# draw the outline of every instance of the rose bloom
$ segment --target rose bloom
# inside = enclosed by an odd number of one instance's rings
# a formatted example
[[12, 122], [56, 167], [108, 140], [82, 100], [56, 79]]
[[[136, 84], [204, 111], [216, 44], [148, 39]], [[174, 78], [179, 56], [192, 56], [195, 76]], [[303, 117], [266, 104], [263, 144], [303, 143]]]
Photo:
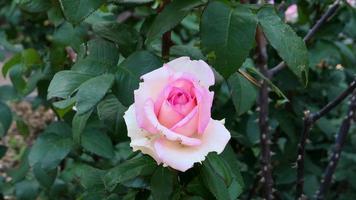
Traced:
[[162, 67], [144, 75], [138, 89], [134, 91], [134, 104], [129, 107], [124, 116], [128, 131], [128, 135], [131, 139], [130, 145], [134, 151], [140, 150], [142, 153], [147, 154], [154, 158], [158, 164], [163, 163], [163, 166], [168, 166], [183, 172], [192, 167], [195, 163], [203, 161], [209, 152], [214, 152], [221, 153], [231, 137], [229, 131], [223, 126], [224, 122], [211, 119], [211, 110], [214, 93], [209, 91], [209, 87], [213, 85], [215, 81], [213, 71], [203, 60], [193, 61], [186, 57], [180, 57], [166, 64]]
[[297, 22], [298, 18], [298, 8], [296, 4], [291, 4], [293, 5], [289, 6], [285, 12], [285, 21], [288, 22], [293, 23]]
[[356, 0], [347, 0], [347, 2], [351, 7], [356, 8]]

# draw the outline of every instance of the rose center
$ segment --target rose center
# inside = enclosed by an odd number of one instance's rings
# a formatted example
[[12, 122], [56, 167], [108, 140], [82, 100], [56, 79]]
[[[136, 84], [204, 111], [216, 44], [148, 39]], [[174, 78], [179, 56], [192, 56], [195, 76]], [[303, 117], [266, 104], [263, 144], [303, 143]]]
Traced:
[[190, 95], [185, 91], [179, 88], [174, 88], [171, 92], [168, 98], [168, 102], [169, 101], [171, 105], [183, 105], [187, 104], [190, 100]]

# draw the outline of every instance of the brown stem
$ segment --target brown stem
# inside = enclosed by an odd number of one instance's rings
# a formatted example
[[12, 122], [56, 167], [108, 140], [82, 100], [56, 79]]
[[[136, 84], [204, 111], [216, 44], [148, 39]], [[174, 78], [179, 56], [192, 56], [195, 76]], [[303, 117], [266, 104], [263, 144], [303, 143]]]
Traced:
[[316, 193], [316, 200], [320, 200], [324, 199], [324, 195], [325, 195], [330, 184], [332, 179], [332, 177], [336, 169], [338, 162], [340, 158], [342, 149], [345, 143], [351, 124], [351, 122], [355, 119], [356, 109], [356, 91], [355, 89], [351, 97], [350, 104], [347, 114], [340, 127], [337, 136], [333, 152], [328, 165], [324, 173], [324, 176], [322, 180], [321, 179], [321, 184], [318, 191]]
[[[169, 60], [170, 50], [171, 47], [173, 43], [172, 44], [171, 35], [171, 30], [170, 30], [166, 32], [165, 32], [162, 37], [162, 47], [161, 51], [162, 53], [162, 57], [164, 61], [168, 61]], [[158, 13], [159, 13], [163, 10], [166, 5], [170, 3], [170, 0], [164, 0], [162, 4], [158, 9]]]
[[[261, 182], [263, 183], [264, 191], [264, 197], [268, 200], [273, 199], [273, 191], [272, 193], [273, 182], [271, 170], [271, 161], [269, 132], [268, 115], [269, 111], [268, 110], [268, 106], [269, 102], [268, 101], [269, 97], [268, 92], [268, 83], [264, 80], [262, 80], [261, 87], [259, 93], [258, 101], [258, 105], [260, 109], [259, 118], [260, 137], [261, 153], [261, 157], [262, 177]], [[267, 58], [266, 44], [266, 40], [262, 31], [259, 26], [257, 29], [256, 36], [258, 54], [257, 61], [257, 65], [261, 73], [268, 78]]]
[[317, 120], [324, 116], [328, 113], [334, 108], [338, 105], [348, 96], [355, 90], [356, 86], [356, 78], [344, 92], [343, 92], [336, 98], [321, 109], [321, 110], [314, 113], [310, 113], [310, 111], [306, 111], [305, 114], [304, 120], [303, 127], [299, 144], [298, 143], [297, 165], [297, 170], [296, 193], [296, 199], [302, 198], [303, 197], [304, 187], [304, 167], [305, 147], [306, 143], [308, 136], [309, 138], [309, 133], [312, 127]]
[[[313, 27], [309, 30], [307, 34], [303, 39], [304, 42], [308, 42], [316, 33], [320, 28], [328, 19], [334, 15], [337, 10], [338, 6], [339, 8], [340, 2], [342, 0], [336, 0], [322, 16]], [[286, 67], [286, 63], [283, 61], [277, 65], [269, 70], [269, 74], [272, 76], [276, 75], [277, 73]]]

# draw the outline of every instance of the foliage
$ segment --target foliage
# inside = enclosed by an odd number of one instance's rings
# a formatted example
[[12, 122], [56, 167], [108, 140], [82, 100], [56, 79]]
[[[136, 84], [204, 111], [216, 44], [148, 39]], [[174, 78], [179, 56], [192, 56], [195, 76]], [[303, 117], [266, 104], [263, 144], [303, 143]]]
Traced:
[[[297, 148], [304, 110], [316, 111], [333, 99], [345, 89], [356, 74], [356, 10], [344, 2], [333, 18], [326, 22], [310, 42], [305, 44], [302, 38], [321, 16], [333, 1], [286, 0], [284, 5], [277, 1], [275, 5], [242, 4], [233, 0], [174, 0], [162, 9], [163, 1], [159, 0], [6, 0], [0, 2], [0, 61], [4, 62], [2, 76], [11, 78], [11, 85], [0, 85], [0, 137], [5, 138], [12, 121], [18, 116], [12, 116], [9, 106], [12, 102], [27, 100], [29, 95], [33, 106], [43, 105], [55, 112], [58, 120], [46, 127], [26, 150], [19, 153], [20, 161], [15, 170], [11, 169], [0, 175], [0, 196], [13, 196], [20, 200], [43, 199], [191, 199], [217, 199], [221, 200], [263, 196], [263, 192], [259, 181], [260, 155], [257, 100], [260, 80], [269, 78], [255, 73], [256, 27], [260, 27], [267, 39], [268, 67], [273, 67], [283, 60], [289, 65], [269, 82], [272, 91], [269, 99], [272, 159], [274, 186], [280, 199], [294, 199], [296, 171], [293, 167], [297, 158]], [[140, 76], [161, 66], [165, 61], [161, 55], [162, 35], [171, 30], [170, 59], [182, 56], [205, 60], [215, 68], [217, 83], [213, 88], [215, 95], [212, 115], [216, 119], [225, 119], [225, 124], [233, 137], [222, 155], [210, 154], [204, 162], [183, 173], [159, 166], [149, 157], [131, 150], [123, 118], [124, 111], [133, 103], [133, 91], [138, 88]], [[312, 196], [316, 191], [334, 141], [334, 137], [347, 109], [347, 104], [343, 103], [326, 116], [319, 120], [311, 132], [306, 148], [305, 173], [305, 195]], [[356, 199], [356, 134], [354, 126], [350, 132], [328, 198], [333, 199]], [[298, 23], [286, 24], [282, 17], [285, 6], [298, 2]], [[9, 147], [0, 144], [0, 157], [4, 156]]]

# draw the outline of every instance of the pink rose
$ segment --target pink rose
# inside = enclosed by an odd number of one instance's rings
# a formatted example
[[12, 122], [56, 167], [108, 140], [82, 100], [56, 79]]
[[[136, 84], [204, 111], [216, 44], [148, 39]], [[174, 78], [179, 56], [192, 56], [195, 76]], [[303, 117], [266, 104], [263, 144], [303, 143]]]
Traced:
[[356, 8], [356, 0], [347, 0], [347, 2], [351, 7]]
[[215, 83], [213, 71], [203, 60], [193, 61], [186, 57], [180, 57], [166, 64], [160, 68], [144, 75], [141, 78], [143, 81], [134, 93], [135, 100], [134, 104], [129, 107], [124, 116], [128, 131], [128, 135], [131, 139], [130, 145], [134, 151], [141, 150], [144, 154], [148, 154], [156, 160], [158, 164], [163, 163], [164, 166], [169, 166], [180, 171], [185, 171], [190, 168], [196, 163], [204, 160], [206, 155], [210, 152], [214, 152], [221, 153], [224, 149], [230, 138], [230, 134], [223, 124], [224, 122], [211, 119], [211, 109], [214, 93], [209, 91], [209, 87]]
[[288, 22], [293, 23], [297, 22], [298, 18], [298, 8], [296, 4], [291, 4], [293, 5], [289, 6], [285, 12], [285, 21]]

